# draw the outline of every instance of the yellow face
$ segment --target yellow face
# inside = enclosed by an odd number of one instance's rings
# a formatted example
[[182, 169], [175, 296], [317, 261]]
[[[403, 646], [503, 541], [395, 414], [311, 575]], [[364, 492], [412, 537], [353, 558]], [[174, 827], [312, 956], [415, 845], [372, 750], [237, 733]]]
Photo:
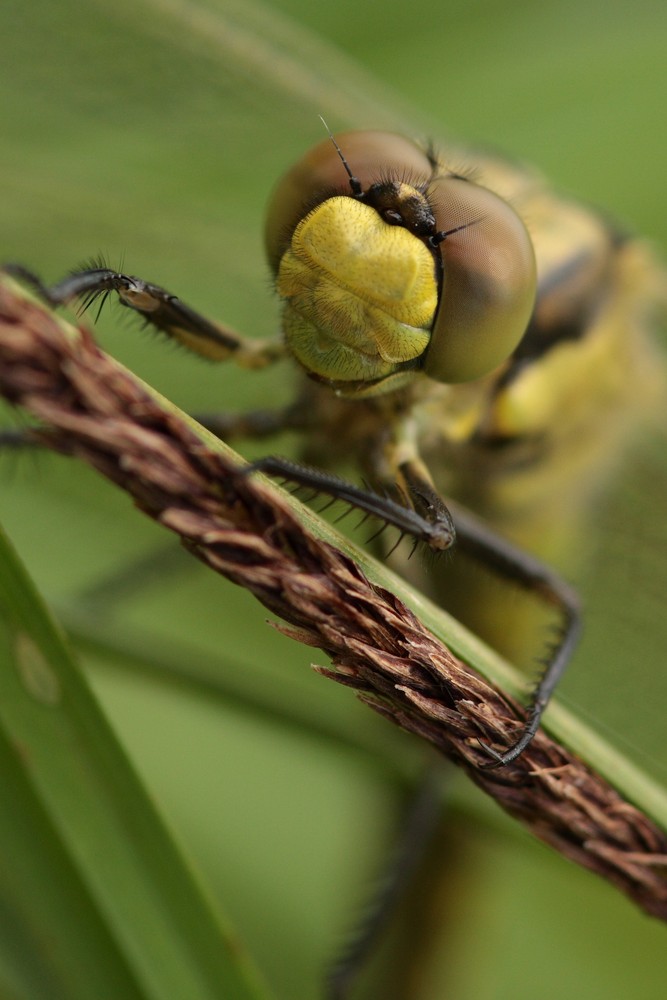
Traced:
[[438, 288], [434, 257], [424, 244], [404, 228], [386, 223], [374, 208], [344, 195], [324, 200], [298, 224], [278, 269], [277, 288], [284, 303], [283, 330], [289, 349], [306, 370], [317, 375], [343, 381], [376, 381], [394, 374], [423, 355], [427, 347], [438, 300]]
[[391, 390], [421, 374], [445, 383], [478, 379], [505, 361], [523, 336], [534, 306], [536, 277], [533, 247], [521, 219], [505, 201], [487, 189], [450, 172], [408, 140], [387, 132], [347, 133], [317, 146], [292, 168], [278, 185], [269, 208], [266, 235], [269, 259], [276, 273], [277, 289], [283, 302], [283, 331], [288, 348], [307, 373], [345, 395], [364, 395]]

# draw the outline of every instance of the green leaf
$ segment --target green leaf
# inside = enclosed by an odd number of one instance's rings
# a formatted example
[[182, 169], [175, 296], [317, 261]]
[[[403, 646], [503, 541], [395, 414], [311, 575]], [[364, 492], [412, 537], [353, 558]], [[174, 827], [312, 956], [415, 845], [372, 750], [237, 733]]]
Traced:
[[50, 619], [5, 540], [0, 535], [0, 619], [2, 623], [0, 658], [0, 759], [4, 804], [0, 812], [0, 871], [3, 905], [0, 915], [2, 975], [20, 995], [49, 998], [173, 998], [254, 997], [265, 996], [236, 938], [216, 915], [145, 792], [77, 668], [59, 631]]

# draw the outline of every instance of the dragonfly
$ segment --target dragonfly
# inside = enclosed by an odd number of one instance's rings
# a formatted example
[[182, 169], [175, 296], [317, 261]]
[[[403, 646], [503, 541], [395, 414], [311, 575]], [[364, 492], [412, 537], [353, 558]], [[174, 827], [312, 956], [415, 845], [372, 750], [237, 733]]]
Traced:
[[[579, 476], [576, 468], [554, 463], [553, 470], [570, 484], [566, 502], [556, 499], [560, 492], [548, 486], [549, 475], [540, 481], [530, 475], [530, 454], [511, 464], [511, 442], [492, 452], [474, 451], [479, 441], [470, 439], [471, 427], [486, 426], [500, 411], [480, 413], [480, 401], [493, 400], [489, 378], [484, 392], [475, 394], [463, 384], [446, 393], [452, 408], [448, 410], [434, 398], [422, 404], [422, 413], [430, 406], [438, 410], [426, 451], [428, 466], [444, 496], [457, 496], [466, 506], [475, 509], [495, 531], [512, 538], [518, 546], [536, 552], [547, 565], [558, 565], [568, 574], [568, 556], [586, 542], [586, 526], [597, 488], [602, 489], [610, 465], [623, 459], [622, 437], [627, 428], [606, 427], [590, 469], [590, 438], [580, 439], [560, 411], [557, 420], [550, 419], [548, 429], [564, 437], [570, 432], [580, 449], [581, 468], [586, 467], [586, 476]], [[547, 244], [557, 258], [558, 233], [548, 233], [556, 217], [568, 210], [572, 227], [563, 242], [573, 268], [584, 259], [604, 272], [624, 251], [645, 252], [641, 242], [628, 239], [598, 213], [556, 193], [536, 173], [503, 158], [443, 142], [434, 147], [455, 171], [494, 191], [523, 218], [537, 249], [542, 234], [542, 253], [548, 256]], [[446, 560], [446, 574], [461, 573], [462, 585], [445, 587], [442, 597], [454, 612], [514, 660], [524, 660], [530, 665], [536, 648], [540, 648], [542, 627], [532, 628], [533, 603], [518, 616], [521, 627], [502, 628], [510, 610], [517, 622], [517, 596], [511, 585], [504, 587], [472, 566], [457, 566], [461, 559]], [[335, 395], [326, 393], [326, 387], [310, 381], [302, 390], [311, 397], [318, 419], [308, 436], [308, 445], [302, 456], [305, 462], [336, 468], [341, 457], [348, 461], [350, 454], [341, 431], [346, 428], [340, 414], [347, 409]], [[628, 399], [619, 412], [633, 418], [637, 405], [650, 407], [653, 395], [654, 359], [647, 325], [645, 338], [640, 331], [635, 363], [647, 371], [647, 380], [633, 365], [624, 370]], [[291, 137], [283, 123], [280, 139], [268, 156], [272, 163], [263, 165], [261, 174], [271, 182], [274, 162], [282, 158], [286, 164], [306, 148], [301, 135]], [[641, 558], [642, 541], [620, 516], [617, 526], [619, 538], [628, 537], [628, 561]], [[545, 361], [556, 353], [546, 350], [541, 358], [523, 358], [523, 375], [541, 376], [552, 385], [539, 360]], [[196, 305], [197, 297], [170, 276], [164, 283]], [[637, 304], [649, 305], [656, 297], [649, 287], [635, 287]], [[560, 345], [574, 355], [586, 338], [573, 336]], [[357, 169], [354, 156], [341, 146], [353, 172]], [[646, 249], [647, 274], [653, 274], [654, 260]], [[421, 576], [418, 560], [413, 558], [407, 569]], [[372, 406], [371, 401], [351, 401], [361, 411]], [[585, 671], [577, 668], [570, 673], [574, 685]], [[588, 273], [589, 288], [596, 285], [596, 276]], [[572, 454], [564, 441], [560, 457]], [[343, 188], [349, 183], [345, 174], [339, 182]], [[573, 257], [573, 248], [581, 250], [581, 258]], [[227, 250], [226, 266], [234, 267]], [[555, 293], [551, 302], [558, 305], [559, 296]], [[133, 251], [125, 249], [128, 263]], [[409, 135], [420, 130], [402, 129]], [[504, 399], [509, 401], [509, 381]], [[317, 139], [318, 122], [312, 126]], [[609, 287], [618, 287], [611, 279]]]
[[[268, 206], [265, 242], [281, 305], [281, 336], [265, 341], [249, 339], [204, 316], [160, 285], [100, 264], [75, 271], [50, 288], [22, 265], [9, 268], [55, 307], [80, 301], [86, 309], [113, 294], [147, 324], [203, 357], [255, 371], [289, 357], [306, 378], [295, 400], [283, 409], [201, 419], [222, 438], [266, 437], [288, 429], [307, 436], [306, 452], [320, 468], [352, 455], [375, 491], [356, 488], [322, 471], [274, 457], [255, 462], [256, 467], [356, 507], [441, 552], [455, 544], [497, 575], [534, 594], [559, 613], [558, 636], [549, 649], [530, 704], [527, 721], [511, 746], [501, 750], [482, 744], [494, 766], [509, 764], [527, 747], [576, 644], [580, 628], [579, 602], [573, 591], [544, 564], [527, 553], [550, 556], [554, 537], [573, 548], [581, 513], [625, 436], [661, 390], [650, 341], [651, 299], [636, 276], [657, 270], [649, 250], [592, 211], [551, 193], [531, 175], [486, 161], [453, 168], [444, 156], [391, 132], [365, 130], [332, 135], [306, 153], [281, 179]], [[522, 632], [508, 612], [457, 580], [450, 584], [454, 610], [484, 638], [513, 655]], [[458, 509], [455, 526], [445, 495], [483, 515], [485, 525]], [[475, 616], [491, 604], [495, 626]]]
[[[202, 418], [203, 424], [223, 438], [266, 437], [288, 429], [306, 436], [305, 452], [319, 469], [276, 457], [262, 458], [251, 466], [355, 507], [440, 552], [455, 545], [511, 587], [526, 590], [559, 616], [557, 636], [546, 655], [524, 724], [508, 749], [481, 744], [491, 768], [510, 764], [527, 748], [577, 642], [581, 615], [575, 591], [532, 553], [549, 554], [556, 532], [561, 545], [575, 546], [587, 506], [629, 434], [655, 406], [663, 387], [653, 350], [651, 321], [659, 303], [660, 282], [656, 281], [654, 303], [641, 277], [660, 274], [649, 248], [592, 211], [551, 192], [531, 175], [486, 161], [454, 169], [443, 155], [394, 133], [364, 130], [332, 134], [306, 153], [281, 179], [268, 206], [265, 243], [281, 306], [281, 335], [267, 340], [250, 339], [205, 316], [161, 286], [96, 262], [49, 287], [22, 265], [8, 268], [54, 307], [80, 302], [85, 310], [112, 295], [147, 324], [203, 357], [257, 371], [289, 357], [304, 377], [295, 399], [284, 408]], [[483, 601], [470, 578], [446, 582], [461, 604], [455, 610], [483, 636], [512, 656], [524, 641], [524, 624], [509, 603]], [[321, 469], [353, 457], [374, 489], [356, 487]], [[474, 617], [491, 603], [491, 620]], [[469, 516], [462, 504], [472, 507], [485, 521]]]

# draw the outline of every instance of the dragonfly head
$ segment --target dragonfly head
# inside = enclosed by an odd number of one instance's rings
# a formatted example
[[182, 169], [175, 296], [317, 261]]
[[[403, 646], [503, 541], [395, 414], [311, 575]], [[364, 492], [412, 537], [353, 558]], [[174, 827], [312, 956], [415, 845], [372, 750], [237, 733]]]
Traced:
[[281, 180], [270, 203], [266, 231], [267, 250], [283, 305], [283, 331], [290, 351], [309, 374], [348, 395], [366, 395], [396, 388], [420, 373], [449, 384], [478, 378], [500, 365], [513, 351], [527, 327], [535, 299], [535, 262], [530, 237], [516, 212], [498, 196], [463, 177], [448, 172], [408, 139], [385, 132], [351, 132], [326, 140], [307, 153]]

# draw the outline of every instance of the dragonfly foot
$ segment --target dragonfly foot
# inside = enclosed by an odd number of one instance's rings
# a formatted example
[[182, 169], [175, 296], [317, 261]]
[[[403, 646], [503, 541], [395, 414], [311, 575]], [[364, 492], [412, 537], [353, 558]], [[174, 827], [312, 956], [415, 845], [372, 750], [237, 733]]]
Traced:
[[479, 746], [491, 759], [488, 761], [480, 764], [479, 767], [486, 770], [505, 766], [518, 758], [523, 752], [529, 744], [534, 736], [534, 732], [527, 732], [508, 750], [500, 753], [487, 744], [478, 739]]

